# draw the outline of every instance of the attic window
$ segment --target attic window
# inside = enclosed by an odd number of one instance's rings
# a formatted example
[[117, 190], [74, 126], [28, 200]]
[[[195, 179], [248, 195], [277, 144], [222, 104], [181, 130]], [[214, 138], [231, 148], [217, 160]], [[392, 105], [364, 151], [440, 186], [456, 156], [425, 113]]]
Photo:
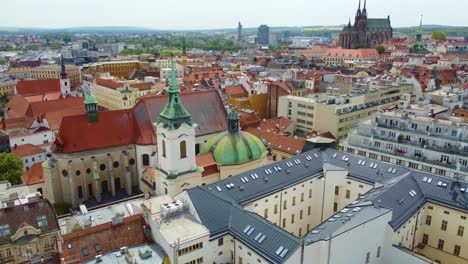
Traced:
[[5, 237], [10, 235], [10, 229], [9, 224], [5, 224], [7, 225], [0, 225], [0, 237]]
[[38, 227], [43, 227], [48, 226], [48, 224], [47, 219], [45, 215], [41, 216], [38, 216], [37, 219]]
[[82, 252], [83, 256], [88, 256], [89, 254], [89, 249], [87, 247], [83, 247], [85, 248], [82, 248]]
[[95, 251], [97, 252], [101, 251], [101, 247], [100, 244], [97, 243], [93, 246], [95, 247]]

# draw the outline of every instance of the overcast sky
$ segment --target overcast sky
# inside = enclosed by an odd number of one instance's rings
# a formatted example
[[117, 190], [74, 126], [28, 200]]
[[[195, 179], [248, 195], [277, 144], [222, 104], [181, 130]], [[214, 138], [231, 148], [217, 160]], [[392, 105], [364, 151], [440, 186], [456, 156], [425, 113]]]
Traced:
[[[84, 26], [138, 26], [156, 29], [211, 29], [235, 27], [239, 20], [246, 27], [257, 27], [261, 24], [272, 26], [338, 25], [347, 23], [349, 17], [353, 17], [358, 5], [358, 0], [221, 0], [67, 0], [0, 0], [0, 26], [38, 27], [57, 28]], [[367, 7], [370, 18], [383, 18], [390, 14], [393, 27], [419, 25], [420, 14], [424, 14], [424, 24], [431, 24], [468, 26], [468, 0], [368, 0]]]

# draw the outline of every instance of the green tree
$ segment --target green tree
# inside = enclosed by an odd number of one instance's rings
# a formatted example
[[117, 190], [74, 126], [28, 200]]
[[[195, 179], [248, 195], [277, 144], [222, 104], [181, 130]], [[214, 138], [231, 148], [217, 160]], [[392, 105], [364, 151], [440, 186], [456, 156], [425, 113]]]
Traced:
[[446, 38], [446, 34], [444, 32], [440, 31], [433, 31], [431, 37], [432, 39], [439, 40], [445, 40]]
[[0, 59], [0, 65], [2, 65], [6, 64], [6, 61], [2, 59]]
[[9, 153], [1, 153], [0, 156], [0, 180], [3, 181], [7, 181], [11, 183], [13, 185], [21, 184], [22, 183], [21, 176], [23, 173], [23, 166], [24, 166], [23, 162], [21, 158], [13, 154]]
[[386, 49], [385, 48], [384, 46], [380, 45], [379, 44], [376, 48], [377, 52], [380, 54], [384, 53]]

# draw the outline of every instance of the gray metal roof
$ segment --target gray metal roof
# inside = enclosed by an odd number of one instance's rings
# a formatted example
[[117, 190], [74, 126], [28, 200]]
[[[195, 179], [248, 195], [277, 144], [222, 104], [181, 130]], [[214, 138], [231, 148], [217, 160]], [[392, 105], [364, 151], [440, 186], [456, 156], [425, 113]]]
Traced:
[[[258, 215], [244, 209], [235, 203], [231, 203], [213, 195], [203, 188], [197, 187], [187, 191], [198, 215], [201, 221], [210, 231], [210, 237], [215, 238], [220, 235], [228, 233], [236, 238], [268, 260], [274, 263], [282, 263], [290, 257], [300, 246], [300, 240], [277, 226]], [[281, 247], [285, 248], [289, 251], [282, 257], [275, 252]], [[251, 228], [252, 232], [248, 232]]]
[[[307, 179], [317, 177], [323, 175], [323, 164], [320, 151], [316, 149], [296, 156], [292, 158], [259, 168], [231, 177], [219, 181], [213, 184], [207, 185], [202, 188], [215, 195], [228, 201], [231, 201], [242, 205], [258, 199], [263, 196], [278, 192], [280, 190], [296, 184]], [[232, 184], [235, 186], [228, 188], [226, 185]]]
[[[333, 216], [334, 220], [324, 222], [305, 236], [305, 243], [312, 243], [335, 235], [387, 213], [392, 212], [392, 218], [389, 223], [393, 229], [398, 229], [428, 201], [438, 203], [464, 211], [468, 211], [468, 183], [461, 183], [456, 180], [412, 170], [407, 168], [331, 149], [322, 150], [317, 149], [297, 155], [288, 159], [228, 178], [206, 186], [193, 188], [187, 191], [201, 221], [210, 231], [210, 235], [213, 239], [222, 234], [229, 233], [269, 260], [276, 263], [282, 263], [299, 248], [302, 241], [258, 215], [245, 210], [241, 206], [282, 190], [303, 181], [322, 176], [324, 170], [347, 170], [349, 178], [377, 185], [373, 189], [345, 208], [344, 212], [339, 212]], [[281, 245], [290, 251], [282, 258], [276, 254]], [[265, 240], [258, 244], [257, 240], [259, 231], [266, 236]], [[244, 232], [249, 225], [255, 229], [250, 236]], [[342, 215], [351, 213], [351, 216]]]

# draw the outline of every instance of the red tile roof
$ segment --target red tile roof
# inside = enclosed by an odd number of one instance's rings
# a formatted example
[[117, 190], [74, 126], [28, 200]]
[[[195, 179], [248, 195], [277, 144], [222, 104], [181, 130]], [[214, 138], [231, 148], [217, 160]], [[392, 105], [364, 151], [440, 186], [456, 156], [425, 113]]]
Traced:
[[45, 79], [43, 80], [27, 80], [19, 81], [16, 86], [16, 93], [21, 95], [23, 96], [27, 96], [40, 95], [48, 93], [59, 92], [61, 91], [60, 86], [60, 80], [58, 79]]
[[[60, 129], [53, 146], [53, 151], [70, 153], [129, 144], [148, 145], [157, 143], [156, 138], [156, 132], [153, 124], [159, 120], [159, 115], [167, 103], [168, 96], [155, 96], [142, 98], [133, 109], [103, 112], [98, 112], [98, 122], [89, 125], [86, 114], [74, 116], [67, 116], [63, 118]], [[216, 91], [208, 91], [193, 93], [181, 94], [181, 100], [184, 105], [191, 114], [194, 120], [198, 125], [196, 132], [197, 135], [208, 135], [227, 130], [227, 114], [221, 99]]]
[[236, 85], [238, 86], [230, 86], [225, 88], [225, 92], [227, 93], [229, 97], [236, 97], [234, 98], [243, 97], [247, 97], [248, 95], [248, 94], [244, 87], [240, 85]]
[[332, 49], [328, 50], [325, 54], [325, 56], [332, 57], [356, 58], [375, 58], [379, 57], [379, 55], [376, 49], [342, 49], [338, 48], [336, 49]]
[[[141, 215], [133, 215], [123, 219], [123, 224], [118, 225], [114, 225], [110, 222], [92, 227], [79, 230], [66, 234], [62, 235], [63, 241], [62, 245], [63, 257], [65, 262], [73, 261], [77, 263], [81, 263], [94, 258], [97, 255], [117, 250], [125, 246], [131, 247], [143, 244], [145, 243], [145, 238], [143, 230], [144, 221]], [[82, 249], [87, 247], [90, 255], [84, 256], [82, 253]], [[95, 245], [99, 243], [100, 250], [96, 251]], [[66, 246], [71, 243], [71, 248]]]
[[23, 180], [26, 185], [32, 185], [44, 183], [43, 170], [42, 164], [40, 163], [36, 163], [32, 165], [31, 168], [22, 175]]
[[30, 144], [26, 144], [15, 147], [12, 147], [11, 150], [12, 153], [20, 157], [23, 157], [30, 156], [42, 153], [45, 153], [46, 151], [34, 145]]
[[25, 116], [30, 104], [29, 103], [23, 96], [19, 95], [14, 95], [6, 105], [5, 109], [4, 107], [4, 112], [8, 118], [23, 117]]
[[131, 89], [132, 88], [135, 88], [141, 91], [148, 90], [152, 88], [152, 87], [156, 85], [155, 84], [150, 82], [144, 82], [140, 83], [136, 83], [130, 84]]
[[118, 82], [111, 80], [99, 78], [96, 78], [96, 84], [109, 88], [114, 89], [120, 88], [124, 87], [124, 83]]
[[286, 136], [275, 134], [277, 133], [267, 132], [263, 131], [257, 128], [248, 128], [246, 131], [270, 143], [273, 149], [290, 154], [295, 155], [301, 153], [304, 148], [305, 144], [305, 139], [297, 139]]
[[98, 112], [98, 122], [92, 124], [88, 123], [87, 115], [68, 116], [63, 118], [61, 126], [53, 147], [54, 151], [69, 153], [77, 152], [110, 147], [122, 145], [133, 144], [135, 141], [137, 133], [134, 127], [134, 119], [131, 110], [123, 110], [103, 112]]

